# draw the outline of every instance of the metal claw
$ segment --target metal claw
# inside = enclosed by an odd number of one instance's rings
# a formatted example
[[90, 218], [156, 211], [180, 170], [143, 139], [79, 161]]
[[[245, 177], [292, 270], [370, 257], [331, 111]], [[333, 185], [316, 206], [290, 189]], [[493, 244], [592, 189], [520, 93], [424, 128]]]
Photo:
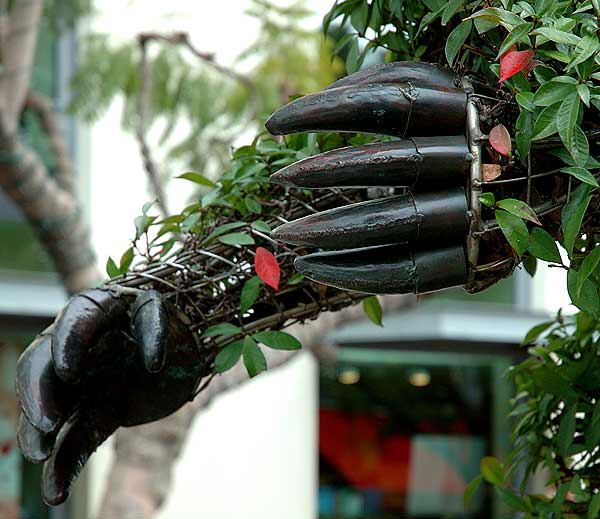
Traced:
[[131, 320], [133, 332], [139, 347], [139, 350], [146, 368], [149, 372], [154, 373], [159, 372], [164, 365], [166, 352], [165, 347], [166, 338], [168, 327], [167, 314], [160, 293], [154, 290], [150, 290], [138, 296], [133, 306]]
[[451, 136], [425, 137], [336, 149], [325, 153], [303, 159], [279, 170], [270, 177], [271, 182], [287, 186], [304, 188], [392, 186], [439, 188], [449, 184], [457, 184], [463, 181], [468, 170], [470, 156], [465, 136]]
[[352, 204], [307, 216], [280, 226], [272, 231], [272, 237], [286, 243], [329, 249], [353, 248], [394, 243], [425, 241], [434, 239], [438, 242], [459, 241], [464, 238], [468, 225], [467, 202], [463, 188], [455, 188], [450, 190], [418, 194], [401, 195]]
[[273, 134], [285, 134], [310, 131], [332, 131], [374, 133], [401, 136], [407, 135], [414, 136], [453, 135], [460, 134], [465, 129], [467, 96], [463, 88], [446, 89], [422, 88], [400, 83], [368, 84], [334, 88], [301, 97], [282, 107], [270, 116], [265, 126]]
[[376, 294], [392, 294], [421, 293], [462, 285], [467, 281], [467, 274], [465, 253], [462, 245], [447, 246], [434, 250], [416, 250], [405, 244], [398, 244], [330, 252], [321, 252], [299, 257], [294, 261], [297, 270], [312, 280], [345, 290]]

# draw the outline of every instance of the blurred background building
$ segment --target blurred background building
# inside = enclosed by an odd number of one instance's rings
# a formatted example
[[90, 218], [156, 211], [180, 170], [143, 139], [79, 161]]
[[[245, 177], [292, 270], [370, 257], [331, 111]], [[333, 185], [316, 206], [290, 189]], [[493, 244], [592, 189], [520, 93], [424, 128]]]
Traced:
[[[512, 391], [503, 373], [523, 353], [518, 344], [526, 331], [544, 315], [568, 303], [560, 273], [541, 268], [534, 281], [521, 271], [483, 294], [471, 297], [459, 290], [419, 298], [417, 306], [400, 313], [384, 315], [384, 329], [362, 320], [329, 332], [323, 340], [338, 347], [335, 361], [320, 364], [309, 353], [300, 353], [291, 362], [223, 395], [196, 419], [185, 450], [177, 464], [174, 487], [158, 518], [248, 519], [371, 518], [418, 518], [499, 517], [493, 498], [482, 492], [466, 513], [461, 502], [465, 486], [478, 472], [479, 460], [485, 454], [503, 455], [509, 438], [508, 402]], [[40, 467], [25, 463], [16, 450], [13, 433], [17, 407], [13, 391], [14, 369], [17, 356], [36, 333], [46, 327], [67, 298], [51, 268], [51, 264], [16, 208], [0, 191], [0, 479], [0, 509], [21, 506], [23, 517], [39, 519], [97, 518], [112, 453], [108, 441], [92, 459], [69, 504], [49, 512], [39, 499]], [[148, 197], [135, 138], [121, 129], [122, 105], [117, 100], [96, 123], [87, 126], [66, 113], [70, 77], [77, 63], [79, 34], [67, 33], [56, 39], [44, 28], [38, 46], [35, 86], [54, 100], [78, 174], [78, 189], [89, 221], [100, 266], [127, 248], [133, 231], [133, 220]], [[168, 2], [97, 0], [96, 13], [84, 31], [108, 32], [116, 42], [131, 40], [142, 30], [187, 30], [198, 48], [215, 54], [217, 62], [231, 66], [239, 52], [256, 39], [260, 24], [243, 13], [249, 2], [244, 0], [215, 3], [176, 1]], [[52, 161], [35, 120], [23, 119], [22, 131], [52, 169]], [[316, 30], [330, 2], [312, 0], [306, 4], [316, 13], [305, 23]], [[172, 205], [183, 203], [186, 195], [170, 185]]]

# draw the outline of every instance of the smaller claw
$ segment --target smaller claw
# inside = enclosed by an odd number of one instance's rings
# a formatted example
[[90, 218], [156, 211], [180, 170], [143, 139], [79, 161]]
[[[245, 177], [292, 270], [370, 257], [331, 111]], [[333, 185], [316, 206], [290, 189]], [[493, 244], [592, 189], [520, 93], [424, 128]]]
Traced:
[[113, 294], [110, 290], [99, 288], [86, 290], [72, 297], [56, 318], [52, 338], [52, 352], [55, 371], [62, 380], [72, 385], [79, 381], [83, 364], [84, 357], [94, 346], [99, 336], [109, 328], [115, 328], [125, 323], [127, 304], [127, 297]]
[[310, 188], [338, 187], [399, 186], [414, 187], [418, 185], [431, 188], [432, 185], [438, 188], [451, 183], [459, 183], [466, 173], [469, 163], [469, 153], [465, 136], [453, 136], [425, 137], [406, 140], [371, 144], [337, 149], [303, 159], [281, 169], [269, 177], [271, 182], [291, 187]]
[[446, 241], [454, 239], [455, 243], [464, 237], [468, 221], [466, 196], [462, 187], [440, 192], [401, 195], [352, 204], [310, 215], [282, 225], [273, 230], [271, 234], [274, 239], [287, 243], [329, 249], [355, 248], [395, 243], [425, 241], [443, 236]]
[[31, 424], [22, 412], [19, 417], [17, 429], [17, 444], [21, 452], [26, 459], [34, 463], [40, 463], [48, 459], [52, 453], [54, 446], [55, 438], [55, 434], [44, 434], [39, 431]]
[[134, 335], [138, 343], [145, 366], [148, 372], [155, 373], [160, 371], [164, 365], [166, 352], [165, 349], [166, 338], [168, 327], [167, 314], [160, 293], [154, 290], [148, 290], [138, 297], [135, 302], [132, 311], [132, 317], [131, 321]]
[[462, 246], [447, 246], [433, 251], [421, 250], [415, 251], [405, 244], [370, 247], [331, 252], [319, 252], [296, 258], [295, 263], [297, 270], [312, 280], [341, 289], [373, 294], [403, 294], [412, 293], [419, 294], [465, 284], [467, 278], [466, 257]]

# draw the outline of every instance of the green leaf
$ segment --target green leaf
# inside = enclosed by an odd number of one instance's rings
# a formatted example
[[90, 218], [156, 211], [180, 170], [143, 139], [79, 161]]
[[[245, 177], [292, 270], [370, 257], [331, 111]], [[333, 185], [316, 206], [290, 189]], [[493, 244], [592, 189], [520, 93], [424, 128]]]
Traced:
[[502, 56], [505, 53], [514, 45], [518, 42], [523, 41], [529, 41], [528, 35], [533, 28], [533, 23], [527, 22], [516, 26], [509, 34], [502, 44], [498, 53], [498, 57]]
[[256, 220], [251, 223], [251, 226], [254, 230], [265, 233], [270, 233], [271, 229], [269, 225], [265, 222], [261, 220]]
[[583, 84], [578, 84], [576, 88], [577, 88], [577, 92], [582, 102], [589, 108], [590, 106], [590, 91], [587, 85]]
[[575, 240], [580, 230], [581, 224], [591, 198], [590, 193], [591, 187], [586, 184], [580, 184], [571, 194], [570, 198], [567, 203], [563, 208], [561, 217], [561, 221], [563, 236], [563, 244], [569, 255], [571, 257]]
[[559, 453], [563, 458], [567, 458], [569, 449], [574, 439], [576, 424], [576, 417], [577, 405], [575, 401], [570, 403], [565, 402], [565, 407], [563, 411], [559, 426], [559, 429], [557, 437], [557, 444]]
[[494, 7], [490, 7], [478, 11], [466, 19], [474, 19], [476, 20], [482, 18], [488, 21], [496, 24], [500, 23], [511, 32], [514, 27], [523, 23], [523, 20], [518, 16], [506, 10]]
[[573, 59], [569, 64], [567, 70], [569, 70], [582, 63], [599, 51], [599, 44], [597, 36], [594, 34], [590, 34], [583, 37], [583, 38], [576, 46], [573, 53]]
[[225, 244], [230, 245], [251, 245], [255, 244], [255, 240], [251, 236], [244, 232], [238, 233], [231, 233], [223, 235], [219, 237], [219, 241]]
[[128, 271], [131, 265], [134, 258], [134, 251], [133, 247], [129, 247], [123, 254], [120, 260], [119, 269], [120, 273], [124, 273]]
[[600, 512], [600, 494], [595, 494], [592, 498], [586, 515], [586, 519], [597, 519]]
[[359, 67], [358, 62], [360, 52], [359, 50], [358, 41], [354, 40], [351, 45], [348, 53], [346, 57], [346, 68], [348, 75], [352, 74], [358, 71]]
[[246, 313], [252, 306], [256, 300], [259, 294], [261, 285], [262, 282], [258, 276], [253, 276], [245, 282], [241, 292], [240, 299], [240, 314]]
[[230, 323], [221, 323], [216, 325], [211, 326], [204, 331], [201, 336], [203, 337], [224, 336], [228, 336], [237, 334], [242, 332], [241, 328]]
[[260, 214], [262, 211], [260, 202], [253, 197], [247, 196], [244, 200], [245, 205], [249, 212], [257, 214]]
[[465, 20], [456, 27], [454, 29], [450, 34], [447, 39], [445, 47], [445, 55], [448, 63], [452, 66], [457, 55], [462, 46], [471, 32], [473, 23], [472, 20]]
[[222, 374], [232, 368], [239, 360], [243, 350], [245, 340], [241, 339], [233, 342], [224, 347], [216, 356], [215, 361], [215, 369], [217, 372]]
[[557, 82], [552, 80], [539, 87], [534, 96], [534, 104], [537, 106], [549, 106], [561, 102], [572, 93], [576, 91], [576, 85], [569, 83]]
[[262, 351], [254, 340], [249, 336], [244, 338], [243, 349], [243, 360], [249, 376], [253, 377], [267, 369], [267, 363]]
[[483, 480], [483, 475], [479, 474], [468, 484], [466, 488], [464, 493], [463, 500], [464, 508], [466, 509], [468, 508], [472, 498], [475, 493]]
[[379, 301], [376, 296], [369, 296], [363, 300], [363, 309], [368, 318], [374, 323], [379, 326], [383, 326], [382, 321], [382, 309]]
[[556, 122], [562, 142], [568, 150], [572, 149], [574, 145], [573, 143], [575, 130], [581, 101], [577, 92], [573, 92], [562, 102], [556, 116]]
[[253, 334], [252, 336], [256, 341], [274, 349], [283, 350], [296, 350], [301, 348], [301, 343], [293, 336], [287, 333], [279, 331], [263, 331]]
[[188, 172], [183, 174], [176, 177], [177, 178], [185, 179], [200, 185], [208, 186], [213, 188], [216, 187], [216, 184], [202, 175], [198, 173]]
[[498, 459], [490, 456], [486, 456], [481, 459], [480, 464], [481, 473], [484, 479], [488, 482], [496, 486], [502, 486], [504, 483], [504, 475], [502, 466]]
[[109, 277], [112, 278], [119, 276], [121, 273], [120, 269], [119, 269], [114, 261], [111, 257], [109, 257], [106, 264], [106, 271]]
[[542, 333], [546, 331], [548, 328], [554, 324], [554, 321], [546, 321], [548, 322], [541, 323], [535, 326], [529, 330], [522, 342], [524, 346], [532, 343], [536, 341]]
[[590, 253], [586, 255], [581, 264], [579, 270], [577, 278], [577, 294], [580, 294], [582, 287], [584, 283], [596, 269], [600, 261], [600, 246], [596, 246]]
[[537, 258], [531, 254], [524, 254], [522, 261], [525, 270], [531, 277], [535, 276], [537, 270], [538, 262]]
[[534, 94], [531, 92], [518, 92], [515, 97], [519, 105], [525, 110], [532, 112], [535, 110], [534, 99]]
[[596, 179], [587, 169], [580, 167], [567, 167], [560, 170], [563, 172], [569, 174], [585, 183], [590, 185], [594, 187], [599, 187], [598, 181]]
[[578, 124], [574, 129], [574, 136], [569, 146], [566, 146], [577, 166], [584, 167], [589, 158], [589, 143], [585, 134]]
[[479, 198], [482, 204], [486, 205], [488, 207], [494, 207], [496, 203], [494, 194], [490, 192], [486, 193], [483, 193]]
[[522, 219], [503, 210], [497, 210], [495, 214], [497, 222], [509, 243], [517, 253], [520, 258], [527, 249], [529, 242], [529, 234], [526, 226]]
[[142, 206], [142, 214], [145, 215], [146, 215], [149, 210], [153, 207], [156, 202], [156, 200], [151, 201], [147, 202]]
[[500, 487], [496, 487], [496, 490], [500, 496], [503, 502], [510, 507], [515, 510], [523, 512], [529, 512], [531, 508], [528, 504], [524, 499], [524, 498], [514, 493], [509, 489], [504, 488]]
[[457, 11], [461, 9], [463, 4], [464, 4], [465, 0], [449, 0], [446, 5], [442, 13], [441, 23], [444, 27], [451, 18], [455, 15]]
[[137, 216], [134, 220], [136, 231], [136, 240], [138, 240], [149, 228], [157, 217], [155, 216], [148, 216], [145, 214], [141, 214], [143, 215]]
[[361, 4], [359, 4], [352, 10], [350, 19], [353, 26], [361, 36], [363, 36], [368, 26], [369, 6], [366, 2]]
[[592, 281], [588, 279], [583, 282], [579, 291], [577, 290], [578, 280], [578, 272], [573, 269], [569, 269], [567, 276], [567, 290], [572, 302], [576, 307], [597, 318], [600, 308], [600, 300], [596, 286]]
[[560, 106], [559, 102], [543, 110], [542, 111], [537, 118], [534, 125], [532, 141], [533, 141], [542, 139], [552, 135], [558, 131], [556, 123], [556, 115]]
[[585, 440], [585, 444], [588, 450], [592, 450], [600, 441], [600, 399], [598, 399], [595, 404], [591, 417], [592, 418], [588, 417], [588, 413], [586, 413], [586, 423], [584, 433]]
[[540, 225], [542, 225], [538, 218], [535, 212], [529, 205], [524, 202], [520, 200], [510, 198], [499, 201], [496, 205], [500, 208], [514, 215]]
[[573, 34], [568, 32], [562, 31], [549, 27], [543, 27], [535, 30], [533, 34], [538, 34], [543, 36], [549, 40], [558, 43], [566, 44], [571, 45], [578, 45], [581, 40], [581, 38]]
[[549, 262], [560, 264], [562, 264], [562, 260], [554, 238], [542, 228], [537, 227], [532, 229], [530, 236], [528, 250], [531, 254], [540, 259]]
[[203, 241], [203, 243], [209, 243], [213, 239], [234, 229], [239, 228], [245, 226], [245, 222], [234, 222], [232, 223], [222, 224], [214, 229]]

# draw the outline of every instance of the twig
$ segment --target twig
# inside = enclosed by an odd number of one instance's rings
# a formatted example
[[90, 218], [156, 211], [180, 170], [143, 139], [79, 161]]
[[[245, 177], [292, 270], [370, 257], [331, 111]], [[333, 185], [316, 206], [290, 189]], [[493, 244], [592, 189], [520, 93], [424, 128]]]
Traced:
[[56, 179], [59, 185], [65, 190], [70, 193], [74, 193], [74, 184], [73, 165], [62, 134], [56, 119], [56, 113], [50, 99], [43, 95], [30, 89], [26, 97], [25, 106], [33, 111], [37, 116], [46, 134], [51, 151], [55, 161], [57, 170]]
[[141, 52], [140, 65], [141, 87], [137, 102], [137, 115], [136, 134], [145, 168], [160, 210], [165, 218], [170, 215], [167, 204], [163, 185], [160, 179], [158, 171], [146, 139], [146, 118], [148, 110], [149, 100], [151, 89], [151, 77], [147, 54], [146, 39], [140, 36], [138, 40]]

